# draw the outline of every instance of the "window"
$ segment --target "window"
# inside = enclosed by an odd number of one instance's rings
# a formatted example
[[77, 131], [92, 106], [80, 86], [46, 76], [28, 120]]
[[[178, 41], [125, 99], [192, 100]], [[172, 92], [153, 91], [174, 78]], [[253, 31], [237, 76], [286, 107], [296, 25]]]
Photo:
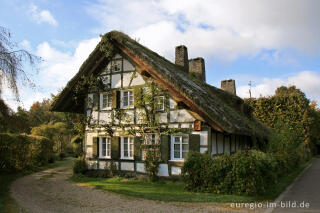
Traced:
[[171, 136], [171, 160], [184, 160], [185, 157], [189, 150], [189, 139], [188, 135], [179, 135], [175, 136]]
[[132, 137], [121, 137], [121, 158], [124, 159], [133, 159], [133, 157], [134, 141]]
[[164, 96], [160, 96], [156, 98], [157, 104], [157, 110], [160, 111], [164, 110], [164, 100], [165, 100]]
[[111, 109], [112, 103], [112, 94], [108, 93], [110, 94], [101, 94], [100, 96], [101, 104], [101, 108], [102, 110]]
[[99, 147], [100, 153], [99, 151], [100, 158], [111, 158], [111, 139], [109, 138], [104, 137], [100, 137], [99, 140], [100, 140]]
[[134, 103], [134, 98], [133, 91], [122, 91], [122, 108], [125, 108], [132, 107]]
[[[158, 134], [146, 134], [144, 138], [143, 144], [146, 145], [150, 145], [159, 144], [160, 142], [160, 138]], [[142, 160], [145, 160], [146, 152], [143, 148], [142, 150], [142, 151], [141, 155], [142, 153], [141, 157], [142, 155]]]
[[112, 60], [111, 67], [111, 71], [114, 72], [120, 72], [122, 69], [122, 60], [114, 60], [113, 62]]

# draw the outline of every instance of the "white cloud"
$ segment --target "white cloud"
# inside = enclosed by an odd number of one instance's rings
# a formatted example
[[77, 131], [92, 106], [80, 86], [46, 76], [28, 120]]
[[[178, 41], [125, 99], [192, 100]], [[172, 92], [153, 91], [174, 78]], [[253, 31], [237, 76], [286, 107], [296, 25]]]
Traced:
[[[290, 63], [295, 62], [291, 57], [280, 52], [292, 49], [310, 54], [320, 54], [320, 30], [318, 26], [320, 1], [314, 0], [305, 1], [297, 0], [262, 0], [258, 1], [252, 0], [228, 0], [224, 1], [214, 0], [204, 0], [200, 1], [188, 0], [164, 0], [152, 1], [146, 0], [116, 1], [100, 0], [99, 3], [89, 5], [88, 12], [101, 23], [102, 27], [98, 31], [103, 31], [116, 29], [121, 30], [134, 37], [140, 38], [143, 43], [169, 58], [173, 55], [173, 45], [185, 43], [189, 48], [192, 57], [201, 56], [207, 57], [212, 56], [225, 61], [231, 61], [243, 55], [255, 56], [265, 50], [277, 50], [269, 56], [283, 62], [282, 57]], [[269, 53], [265, 53], [263, 57], [266, 58]]]
[[39, 24], [45, 22], [54, 26], [57, 26], [58, 24], [58, 23], [51, 13], [50, 11], [46, 10], [39, 10], [37, 6], [32, 4], [30, 7], [29, 12], [31, 16], [32, 20]]
[[[320, 76], [318, 73], [310, 71], [302, 71], [294, 75], [290, 76], [286, 79], [274, 78], [264, 78], [261, 82], [255, 83], [254, 81], [251, 89], [252, 93], [252, 97], [269, 96], [274, 95], [276, 89], [281, 86], [295, 86], [300, 89], [306, 94], [309, 99], [317, 101], [318, 104], [320, 104]], [[245, 98], [249, 98], [249, 85], [241, 85], [237, 87], [237, 93], [239, 97]]]
[[61, 88], [66, 85], [67, 81], [69, 81], [77, 72], [81, 65], [93, 50], [97, 44], [100, 40], [100, 38], [93, 38], [93, 39], [81, 41], [77, 46], [74, 53], [58, 51], [47, 42], [44, 42], [38, 45], [37, 49], [36, 54], [41, 57], [44, 61], [41, 65], [41, 70], [39, 74], [39, 79], [40, 86], [56, 90]]

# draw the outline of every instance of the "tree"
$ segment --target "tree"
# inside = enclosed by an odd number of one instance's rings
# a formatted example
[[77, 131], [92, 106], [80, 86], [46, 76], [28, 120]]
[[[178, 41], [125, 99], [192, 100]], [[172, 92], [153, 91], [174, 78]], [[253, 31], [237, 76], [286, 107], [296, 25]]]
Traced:
[[2, 87], [5, 80], [8, 84], [8, 86], [15, 95], [17, 100], [19, 100], [19, 92], [17, 84], [17, 80], [21, 80], [26, 83], [33, 87], [34, 85], [31, 80], [30, 80], [24, 67], [24, 63], [27, 62], [31, 65], [32, 68], [35, 68], [35, 65], [42, 59], [24, 50], [19, 48], [16, 43], [11, 41], [11, 34], [9, 30], [5, 28], [0, 26], [0, 96], [2, 92]]

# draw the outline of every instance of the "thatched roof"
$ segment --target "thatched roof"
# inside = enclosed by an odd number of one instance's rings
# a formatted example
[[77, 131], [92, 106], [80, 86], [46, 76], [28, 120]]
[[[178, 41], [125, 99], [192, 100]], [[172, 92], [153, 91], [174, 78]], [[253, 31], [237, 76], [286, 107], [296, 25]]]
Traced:
[[[250, 109], [244, 103], [242, 99], [236, 96], [208, 84], [183, 71], [181, 67], [171, 62], [137, 42], [121, 32], [113, 31], [104, 35], [102, 38], [107, 38], [114, 48], [121, 52], [132, 60], [137, 66], [137, 70], [141, 73], [146, 72], [154, 78], [162, 88], [167, 89], [171, 95], [181, 101], [193, 111], [200, 115], [204, 120], [216, 130], [234, 134], [251, 135], [266, 137], [270, 132], [261, 124], [249, 115], [251, 113], [245, 113], [243, 109]], [[107, 64], [108, 60], [101, 48], [106, 43], [102, 40], [88, 58], [82, 65], [78, 72], [68, 83], [64, 89], [55, 99], [52, 105], [52, 111], [75, 112], [84, 113], [84, 101], [79, 101], [75, 102], [72, 98], [73, 89], [79, 80], [83, 75], [88, 76], [96, 73]]]

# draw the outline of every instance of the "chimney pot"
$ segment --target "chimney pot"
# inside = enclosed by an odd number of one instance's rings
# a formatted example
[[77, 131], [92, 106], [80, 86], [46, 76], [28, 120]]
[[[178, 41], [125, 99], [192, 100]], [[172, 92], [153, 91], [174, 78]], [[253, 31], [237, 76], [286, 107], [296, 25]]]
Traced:
[[199, 57], [198, 58], [190, 59], [189, 62], [189, 73], [191, 73], [195, 74], [196, 77], [205, 82], [206, 81], [205, 68], [205, 63], [203, 58]]
[[187, 47], [183, 45], [182, 45], [175, 47], [175, 64], [180, 65], [186, 73], [187, 72], [189, 71], [188, 54]]
[[221, 89], [230, 93], [236, 95], [236, 93], [235, 80], [231, 79], [227, 80], [225, 80], [221, 81]]

